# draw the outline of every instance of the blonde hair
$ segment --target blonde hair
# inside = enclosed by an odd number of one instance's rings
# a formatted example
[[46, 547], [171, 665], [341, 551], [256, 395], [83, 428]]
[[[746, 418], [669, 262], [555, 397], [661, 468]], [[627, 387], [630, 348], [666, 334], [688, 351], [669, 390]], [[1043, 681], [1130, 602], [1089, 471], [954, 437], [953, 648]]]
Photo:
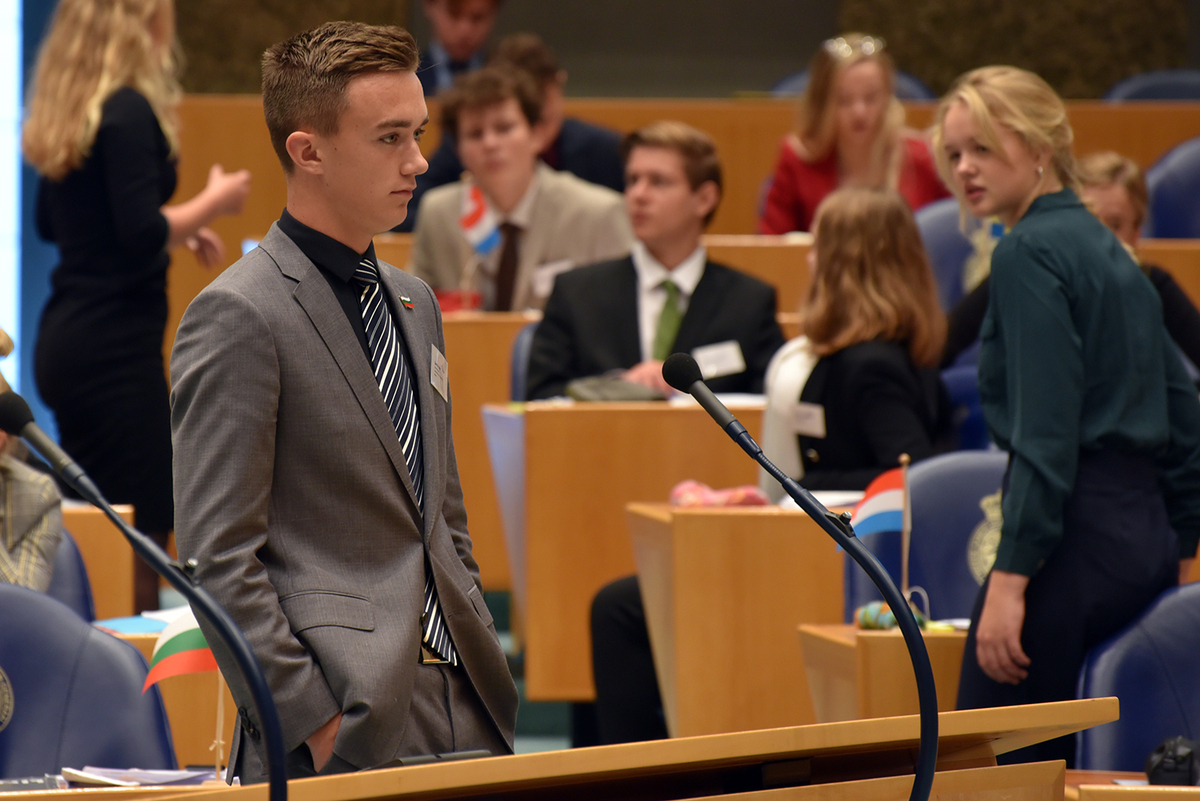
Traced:
[[795, 135], [803, 147], [806, 160], [821, 161], [836, 149], [837, 80], [850, 68], [860, 63], [871, 62], [880, 65], [889, 99], [872, 153], [872, 174], [876, 176], [877, 185], [895, 187], [898, 179], [902, 154], [899, 144], [905, 118], [904, 107], [894, 93], [895, 77], [894, 62], [886, 51], [884, 39], [860, 33], [848, 33], [824, 42], [811, 59], [808, 70], [809, 79], [800, 103]]
[[815, 271], [807, 299], [801, 306], [801, 330], [810, 340], [815, 354], [823, 357], [860, 342], [880, 340], [904, 343], [914, 363], [925, 368], [940, 362], [946, 335], [946, 320], [939, 304], [936, 284], [915, 221], [904, 199], [892, 189], [844, 188], [827, 195], [816, 211]]
[[[154, 112], [173, 156], [178, 152], [177, 106], [182, 93], [177, 76], [178, 60], [174, 40], [172, 0], [60, 0], [38, 55], [22, 137], [23, 155], [40, 174], [57, 181], [81, 166], [90, 153], [100, 125], [103, 105], [113, 93], [126, 86], [134, 89], [146, 98]], [[154, 42], [153, 27], [171, 26], [163, 35], [172, 43], [164, 47]]]
[[1096, 187], [1119, 186], [1126, 192], [1134, 213], [1134, 226], [1140, 229], [1148, 214], [1148, 189], [1144, 175], [1140, 167], [1133, 160], [1112, 151], [1102, 151], [1081, 157], [1078, 161], [1077, 170], [1079, 181], [1082, 187]]
[[1005, 152], [999, 138], [998, 125], [1015, 133], [1032, 151], [1047, 150], [1051, 153], [1051, 165], [1063, 186], [1077, 191], [1080, 187], [1072, 152], [1073, 134], [1063, 101], [1043, 79], [1029, 71], [1009, 66], [990, 66], [974, 70], [961, 76], [939, 103], [932, 132], [933, 154], [941, 179], [958, 197], [963, 218], [968, 214], [944, 146], [944, 121], [949, 109], [956, 103], [963, 104], [980, 131], [980, 143], [990, 148], [1002, 159]]

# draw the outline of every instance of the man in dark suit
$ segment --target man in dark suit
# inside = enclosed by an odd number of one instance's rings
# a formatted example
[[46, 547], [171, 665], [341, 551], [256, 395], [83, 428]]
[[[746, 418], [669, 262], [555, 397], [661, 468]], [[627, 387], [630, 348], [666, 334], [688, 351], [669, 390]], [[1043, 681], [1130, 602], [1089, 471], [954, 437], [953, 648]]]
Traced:
[[[542, 93], [542, 108], [538, 123], [538, 133], [547, 144], [539, 156], [552, 169], [566, 171], [583, 180], [621, 192], [624, 187], [624, 165], [621, 157], [619, 133], [575, 118], [564, 117], [563, 104], [567, 72], [562, 69], [553, 53], [537, 35], [530, 33], [520, 33], [503, 38], [492, 54], [487, 63], [513, 66], [529, 74]], [[429, 170], [418, 178], [408, 218], [395, 230], [412, 231], [415, 224], [421, 199], [427, 190], [458, 181], [464, 169], [453, 132], [443, 130], [440, 145], [429, 160]]]
[[423, 0], [422, 9], [431, 27], [431, 39], [427, 48], [421, 52], [417, 74], [426, 97], [436, 95], [451, 87], [458, 75], [482, 67], [486, 59], [485, 44], [495, 25], [502, 0]]
[[630, 134], [624, 142], [627, 182], [624, 198], [636, 240], [631, 256], [559, 274], [533, 339], [526, 390], [528, 400], [560, 396], [572, 379], [609, 373], [669, 393], [660, 371], [664, 357], [678, 350], [692, 353], [713, 390], [721, 392], [762, 392], [765, 368], [784, 340], [776, 319], [776, 293], [774, 288], [756, 279], [707, 260], [700, 238], [720, 202], [721, 171], [712, 141], [706, 134], [678, 122], [658, 122]]
[[[403, 220], [415, 177], [427, 166], [417, 143], [428, 113], [415, 70], [418, 52], [411, 36], [401, 28], [330, 22], [270, 48], [264, 58], [263, 103], [271, 139], [287, 178], [287, 207], [259, 245], [199, 294], [182, 318], [172, 356], [172, 416], [178, 545], [181, 558], [197, 560], [196, 576], [243, 629], [266, 675], [284, 730], [289, 777], [368, 769], [404, 755], [483, 749], [496, 754], [511, 753], [517, 694], [482, 595], [478, 566], [473, 558], [451, 435], [451, 409], [440, 311], [432, 291], [419, 280], [375, 259], [371, 237]], [[242, 715], [230, 758], [244, 782], [264, 778], [262, 727], [229, 655], [209, 636]]]

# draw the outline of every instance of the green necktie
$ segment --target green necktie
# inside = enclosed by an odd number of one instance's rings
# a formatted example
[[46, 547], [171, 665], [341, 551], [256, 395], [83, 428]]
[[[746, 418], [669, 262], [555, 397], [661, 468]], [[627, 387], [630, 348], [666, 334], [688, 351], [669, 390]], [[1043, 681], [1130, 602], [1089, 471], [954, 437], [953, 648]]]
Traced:
[[682, 313], [680, 307], [680, 289], [674, 282], [668, 279], [659, 285], [666, 291], [666, 298], [657, 324], [652, 353], [652, 359], [656, 361], [663, 361], [670, 355], [682, 320]]

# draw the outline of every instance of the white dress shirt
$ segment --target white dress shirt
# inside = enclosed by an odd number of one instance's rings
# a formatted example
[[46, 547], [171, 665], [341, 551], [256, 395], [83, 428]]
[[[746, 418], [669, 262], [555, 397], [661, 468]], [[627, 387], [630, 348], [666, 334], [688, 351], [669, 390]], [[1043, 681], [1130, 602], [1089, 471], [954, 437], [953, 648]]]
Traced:
[[680, 312], [685, 315], [691, 297], [703, 275], [706, 262], [706, 249], [701, 245], [671, 271], [653, 257], [642, 242], [636, 240], [631, 247], [631, 254], [638, 279], [638, 314], [642, 361], [648, 360], [651, 356], [659, 319], [666, 300], [666, 291], [662, 286], [663, 282], [669, 279], [677, 285], [680, 291]]

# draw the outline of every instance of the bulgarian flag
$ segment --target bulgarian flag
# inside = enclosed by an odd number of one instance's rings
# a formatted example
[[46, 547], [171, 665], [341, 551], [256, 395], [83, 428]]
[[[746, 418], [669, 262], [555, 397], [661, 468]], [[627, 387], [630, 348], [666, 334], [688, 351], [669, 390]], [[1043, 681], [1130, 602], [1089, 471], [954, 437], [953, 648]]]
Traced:
[[215, 659], [201, 631], [190, 607], [185, 607], [182, 613], [166, 626], [156, 642], [150, 663], [150, 668], [142, 692], [165, 677], [218, 670]]

